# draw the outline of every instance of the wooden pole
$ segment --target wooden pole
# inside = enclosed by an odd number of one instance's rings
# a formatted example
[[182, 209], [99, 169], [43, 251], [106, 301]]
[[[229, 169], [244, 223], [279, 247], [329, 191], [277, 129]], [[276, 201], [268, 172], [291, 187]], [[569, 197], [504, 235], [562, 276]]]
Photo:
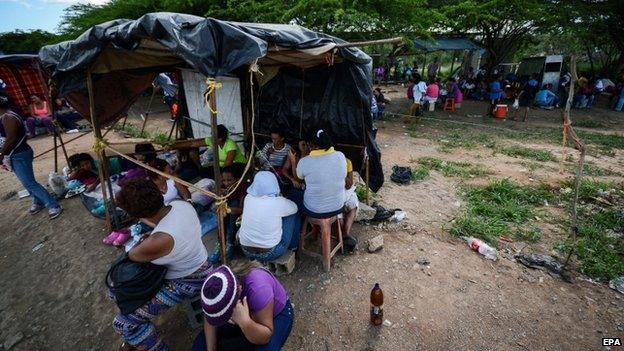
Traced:
[[[109, 179], [108, 176], [108, 167], [104, 148], [96, 150], [97, 157], [100, 163], [99, 174], [105, 210], [106, 223], [107, 229], [109, 232], [113, 230], [112, 216], [108, 202], [108, 189], [107, 184]], [[93, 85], [91, 72], [90, 69], [87, 73], [87, 87], [89, 99], [89, 108], [94, 137], [94, 142], [98, 140], [102, 139], [102, 135], [99, 121], [95, 114], [94, 95]]]
[[370, 171], [369, 158], [367, 148], [365, 148], [365, 168], [366, 178], [365, 182], [366, 188], [366, 204], [370, 206], [370, 189], [369, 185], [370, 181]]
[[[156, 89], [154, 86], [153, 90], [148, 106], [147, 110], [145, 114], [141, 129], [140, 134], [140, 136], [143, 136], [143, 134], [149, 115], [151, 112], [151, 107], [156, 93]], [[125, 125], [125, 120], [124, 123]]]
[[[209, 99], [211, 122], [212, 152], [213, 150], [213, 168], [216, 186], [215, 192], [218, 196], [222, 196], [222, 184], [219, 161], [219, 149], [217, 131], [217, 114], [212, 111], [217, 111], [216, 92], [215, 88], [211, 93]], [[226, 253], [226, 236], [224, 224], [224, 213], [217, 208], [218, 220], [218, 231], [221, 254], [221, 260], [223, 264], [227, 264]]]
[[58, 172], [58, 158], [57, 134], [56, 129], [55, 129], [53, 137], [54, 153], [54, 168], [55, 172]]
[[62, 138], [60, 133], [59, 132], [58, 137], [60, 144], [62, 150], [65, 158], [65, 160], [68, 166], [69, 166], [69, 160], [66, 148], [65, 149], [65, 144]]

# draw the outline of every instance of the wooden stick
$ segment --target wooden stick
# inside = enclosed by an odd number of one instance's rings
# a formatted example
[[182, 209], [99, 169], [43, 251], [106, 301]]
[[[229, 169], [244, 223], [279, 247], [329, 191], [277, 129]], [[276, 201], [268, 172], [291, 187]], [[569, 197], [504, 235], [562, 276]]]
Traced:
[[[53, 147], [33, 157], [35, 158], [35, 159], [39, 157], [49, 153], [57, 149], [55, 148], [57, 147]], [[65, 144], [66, 144], [73, 141], [78, 139], [92, 132], [90, 131], [88, 132], [86, 132], [72, 139], [68, 140]]]
[[55, 129], [53, 137], [53, 142], [54, 148], [53, 146], [54, 152], [54, 168], [55, 172], [58, 172], [58, 158], [57, 133]]
[[[212, 111], [217, 111], [216, 93], [216, 89], [211, 92], [209, 99], [211, 122], [212, 149], [213, 153], [213, 168], [216, 186], [215, 193], [220, 196], [222, 183], [219, 164], [219, 157], [217, 129], [217, 115]], [[224, 223], [224, 214], [219, 210], [217, 211], [218, 219], [218, 231], [220, 244], [221, 260], [223, 264], [227, 264], [226, 253], [226, 243]]]
[[578, 237], [578, 215], [577, 211], [580, 185], [582, 184], [583, 170], [585, 161], [586, 149], [585, 145], [576, 134], [572, 127], [570, 117], [570, 112], [574, 94], [574, 84], [577, 79], [576, 62], [576, 57], [571, 55], [570, 62], [570, 68], [572, 77], [569, 90], [568, 99], [566, 102], [566, 106], [562, 114], [564, 132], [574, 143], [576, 149], [580, 152], [580, 156], [576, 173], [574, 189], [574, 194], [572, 210], [572, 228], [567, 240], [573, 240], [562, 269], [565, 270], [574, 251]]
[[[99, 171], [99, 175], [101, 186], [105, 210], [106, 223], [107, 229], [109, 232], [113, 230], [112, 216], [108, 202], [108, 193], [107, 184], [109, 180], [107, 172], [107, 163], [104, 150], [97, 150], [96, 154], [100, 163]], [[87, 71], [87, 87], [89, 99], [89, 104], [91, 123], [93, 128], [94, 138], [94, 142], [97, 140], [102, 139], [100, 124], [95, 114], [94, 97], [94, 93], [91, 72]]]
[[62, 138], [60, 133], [59, 132], [58, 136], [60, 144], [61, 147], [67, 164], [69, 167], [69, 159], [67, 151], [65, 147], [65, 144]]
[[370, 189], [369, 185], [370, 179], [370, 171], [369, 158], [368, 153], [366, 147], [365, 149], [365, 168], [366, 178], [365, 182], [366, 190], [366, 204], [370, 206]]
[[147, 110], [145, 114], [141, 129], [140, 134], [142, 137], [144, 132], [144, 131], [149, 115], [151, 111], [151, 107], [156, 93], [156, 89], [157, 88], [153, 87], [153, 91], [151, 97], [149, 101]]

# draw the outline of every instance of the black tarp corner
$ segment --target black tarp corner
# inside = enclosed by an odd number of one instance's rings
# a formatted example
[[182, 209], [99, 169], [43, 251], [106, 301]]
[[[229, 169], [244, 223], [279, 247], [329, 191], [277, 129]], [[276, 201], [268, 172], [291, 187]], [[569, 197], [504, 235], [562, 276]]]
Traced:
[[[241, 75], [252, 62], [263, 58], [277, 46], [282, 50], [301, 50], [328, 47], [346, 42], [340, 39], [295, 25], [240, 23], [174, 13], [149, 13], [136, 20], [115, 20], [92, 27], [75, 40], [44, 47], [39, 54], [41, 61], [50, 71], [60, 96], [66, 96], [73, 106], [88, 119], [90, 115], [86, 82], [87, 72], [97, 67], [93, 72], [95, 114], [102, 125], [109, 124], [125, 113], [158, 73], [184, 67], [192, 68], [206, 76]], [[257, 120], [253, 128], [255, 132], [266, 133], [276, 125], [285, 129], [291, 138], [299, 138], [321, 128], [328, 130], [337, 144], [366, 146], [370, 157], [370, 188], [376, 192], [383, 183], [380, 151], [373, 138], [373, 125], [370, 109], [372, 94], [372, 59], [359, 49], [335, 47], [332, 51], [341, 59], [331, 64], [324, 62], [312, 67], [300, 67], [291, 62], [279, 66], [279, 71], [258, 90]], [[355, 170], [363, 169], [363, 148], [339, 147], [353, 161]], [[109, 60], [102, 64], [102, 57]]]

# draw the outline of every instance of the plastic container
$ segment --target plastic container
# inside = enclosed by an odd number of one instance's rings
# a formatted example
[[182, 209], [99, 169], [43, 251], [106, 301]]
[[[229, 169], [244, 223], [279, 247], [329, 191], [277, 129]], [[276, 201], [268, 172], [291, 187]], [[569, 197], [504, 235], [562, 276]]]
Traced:
[[508, 106], [503, 104], [498, 104], [500, 105], [496, 105], [494, 116], [498, 119], [505, 119], [508, 111]]
[[478, 252], [483, 255], [487, 259], [493, 260], [497, 260], [498, 256], [497, 250], [485, 243], [481, 240], [476, 238], [470, 237], [462, 237], [467, 242], [471, 249]]

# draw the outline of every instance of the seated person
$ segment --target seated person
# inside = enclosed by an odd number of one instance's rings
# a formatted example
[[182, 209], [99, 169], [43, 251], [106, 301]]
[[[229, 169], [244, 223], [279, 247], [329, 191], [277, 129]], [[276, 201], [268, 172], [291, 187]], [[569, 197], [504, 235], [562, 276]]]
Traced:
[[287, 340], [292, 328], [294, 320], [294, 310], [288, 298], [287, 292], [279, 281], [256, 261], [239, 261], [232, 262], [229, 266], [219, 266], [210, 273], [202, 287], [201, 295], [202, 307], [204, 314], [204, 327], [195, 340], [192, 347], [192, 351], [238, 350], [280, 350]]
[[45, 126], [52, 135], [55, 131], [55, 128], [53, 124], [53, 121], [49, 107], [46, 101], [37, 95], [34, 94], [30, 96], [31, 105], [30, 103], [29, 107], [31, 116], [26, 119], [26, 124], [29, 136], [32, 138], [36, 136], [36, 126]]
[[94, 170], [94, 160], [91, 155], [84, 153], [78, 153], [80, 154], [75, 154], [69, 157], [71, 172], [68, 177], [68, 180], [77, 180], [86, 186], [86, 192], [92, 191], [96, 188], [99, 183], [99, 179], [97, 174]]
[[78, 132], [78, 126], [75, 122], [83, 118], [78, 112], [77, 112], [67, 103], [65, 99], [57, 98], [55, 101], [55, 109], [54, 116], [68, 133], [74, 133]]
[[[146, 169], [139, 165], [135, 163], [128, 161], [124, 159], [125, 164], [123, 168], [127, 169], [122, 178], [118, 182], [118, 186], [123, 186], [127, 182], [132, 179], [139, 178], [148, 179], [148, 173]], [[156, 154], [155, 150], [154, 145], [147, 143], [135, 145], [135, 152], [133, 156], [136, 160], [142, 163], [149, 165], [153, 163], [156, 158]]]
[[353, 175], [353, 166], [351, 160], [347, 158], [346, 160], [347, 170], [347, 175], [345, 179], [345, 202], [344, 206], [342, 234], [345, 236], [344, 243], [346, 251], [353, 251], [357, 245], [357, 241], [354, 236], [351, 235], [351, 230], [356, 217], [359, 206], [359, 200], [356, 193], [356, 188]]
[[168, 205], [164, 204], [161, 191], [149, 180], [141, 179], [133, 179], [128, 182], [116, 196], [117, 205], [133, 217], [155, 224], [153, 231], [144, 239], [127, 253], [130, 260], [137, 262], [149, 262], [167, 267], [165, 279], [159, 291], [143, 306], [128, 314], [119, 313], [113, 320], [113, 329], [122, 336], [125, 341], [122, 349], [152, 350], [167, 348], [154, 324], [154, 319], [165, 311], [187, 299], [194, 298], [200, 294], [201, 288], [209, 273], [210, 266], [207, 262], [207, 252], [201, 240], [200, 222], [191, 204], [183, 201], [175, 201]]
[[276, 128], [271, 131], [271, 142], [266, 144], [259, 153], [258, 158], [262, 171], [272, 171], [278, 176], [282, 176], [282, 170], [288, 160], [288, 155], [291, 149], [290, 145], [284, 142], [284, 136], [282, 131]]
[[447, 97], [449, 98], [453, 98], [456, 105], [460, 105], [463, 101], [463, 94], [456, 81], [455, 78], [451, 78], [447, 84], [447, 88], [449, 92], [448, 96]]
[[439, 95], [439, 87], [435, 80], [436, 79], [431, 79], [430, 78], [428, 86], [427, 84], [426, 94], [424, 98], [425, 101], [430, 104], [435, 104], [438, 99]]
[[378, 87], [373, 90], [373, 94], [376, 101], [377, 107], [377, 112], [376, 116], [372, 116], [376, 119], [378, 119], [382, 118], [387, 104], [391, 102], [388, 98], [386, 98], [379, 87]]
[[[217, 132], [218, 154], [218, 160], [220, 168], [231, 166], [235, 164], [244, 164], [248, 161], [245, 156], [238, 146], [236, 142], [229, 137], [229, 130], [223, 125], [217, 125]], [[206, 146], [210, 148], [212, 147], [212, 139], [208, 136], [207, 138], [175, 141], [170, 147], [173, 149], [191, 149]]]
[[191, 150], [177, 150], [177, 162], [174, 169], [174, 173], [178, 175], [182, 179], [186, 181], [191, 181], [199, 176], [199, 169], [200, 167], [195, 158], [191, 157]]
[[558, 105], [558, 99], [557, 95], [553, 93], [550, 89], [552, 86], [552, 84], [547, 84], [542, 87], [542, 89], [537, 92], [535, 99], [536, 104], [541, 107], [553, 107]]
[[275, 260], [279, 257], [289, 248], [293, 249], [297, 248], [300, 223], [300, 219], [297, 213], [298, 209], [295, 203], [279, 195], [279, 187], [277, 179], [273, 173], [266, 171], [261, 171], [256, 174], [252, 183], [247, 189], [239, 234], [240, 244], [246, 256], [263, 262]]
[[[230, 194], [227, 201], [227, 205], [230, 211], [224, 219], [226, 239], [226, 254], [228, 258], [232, 257], [237, 227], [236, 223], [243, 212], [245, 198], [247, 194], [248, 183], [243, 180], [237, 188], [236, 186], [242, 176], [242, 167], [229, 166], [221, 169], [221, 194], [224, 195]], [[220, 261], [220, 248], [218, 244], [208, 260], [213, 264]]]
[[[159, 174], [149, 171], [148, 176], [160, 191], [162, 194], [165, 205], [169, 205], [172, 201], [181, 199], [187, 201], [191, 201], [191, 194], [186, 186], [176, 182], [172, 179], [167, 178]], [[157, 159], [153, 161], [152, 166], [162, 172], [173, 175], [173, 171], [170, 165], [165, 161], [161, 159]]]

